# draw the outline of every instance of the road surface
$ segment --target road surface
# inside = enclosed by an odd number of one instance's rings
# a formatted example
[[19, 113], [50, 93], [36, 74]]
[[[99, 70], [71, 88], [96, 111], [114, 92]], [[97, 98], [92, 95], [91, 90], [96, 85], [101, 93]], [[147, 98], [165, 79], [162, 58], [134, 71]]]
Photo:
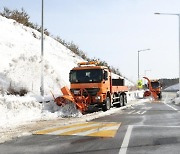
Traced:
[[157, 154], [163, 153], [170, 154], [180, 154], [180, 107], [166, 101], [167, 95], [164, 96], [165, 100], [156, 102], [149, 101], [134, 105], [116, 113], [100, 118], [87, 122], [72, 124], [56, 127], [51, 127], [36, 131], [33, 135], [29, 136], [22, 137], [0, 144], [0, 153], [5, 154], [34, 154], [38, 153], [51, 154], [74, 154], [72, 153], [86, 154], [145, 154], [143, 153], [152, 154], [150, 153]]

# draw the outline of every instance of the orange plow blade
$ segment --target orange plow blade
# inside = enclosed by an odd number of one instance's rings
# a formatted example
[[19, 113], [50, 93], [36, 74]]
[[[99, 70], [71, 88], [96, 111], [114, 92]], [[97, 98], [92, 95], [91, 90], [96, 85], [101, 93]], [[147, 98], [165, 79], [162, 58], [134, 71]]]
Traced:
[[[77, 109], [79, 109], [82, 113], [87, 110], [87, 98], [85, 98], [82, 94], [82, 90], [80, 90], [81, 95], [79, 96], [74, 96], [68, 88], [69, 87], [63, 87], [61, 90], [63, 94], [64, 95], [56, 98], [54, 98], [54, 102], [59, 106], [63, 106], [65, 105], [69, 102], [74, 103], [76, 105]], [[52, 93], [53, 97], [55, 96]]]
[[61, 90], [63, 94], [63, 96], [58, 97], [54, 99], [54, 102], [59, 106], [61, 106], [67, 104], [68, 102], [72, 102], [75, 103], [75, 101], [70, 91], [67, 87], [63, 87]]

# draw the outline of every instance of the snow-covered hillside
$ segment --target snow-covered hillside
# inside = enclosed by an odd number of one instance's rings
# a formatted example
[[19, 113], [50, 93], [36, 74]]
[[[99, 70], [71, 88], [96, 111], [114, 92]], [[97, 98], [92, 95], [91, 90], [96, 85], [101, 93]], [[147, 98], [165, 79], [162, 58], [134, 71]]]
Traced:
[[[0, 84], [4, 87], [8, 87], [10, 83], [16, 87], [22, 87], [26, 88], [30, 91], [32, 91], [36, 94], [40, 94], [40, 85], [41, 65], [40, 61], [41, 49], [41, 34], [35, 30], [24, 26], [18, 23], [13, 20], [7, 19], [1, 16], [0, 17], [0, 55], [1, 59], [0, 64]], [[45, 60], [44, 74], [45, 94], [49, 94], [50, 90], [59, 92], [59, 88], [65, 85], [69, 85], [68, 78], [69, 70], [75, 66], [79, 62], [83, 60], [68, 49], [50, 37], [46, 36], [44, 38], [44, 62]]]

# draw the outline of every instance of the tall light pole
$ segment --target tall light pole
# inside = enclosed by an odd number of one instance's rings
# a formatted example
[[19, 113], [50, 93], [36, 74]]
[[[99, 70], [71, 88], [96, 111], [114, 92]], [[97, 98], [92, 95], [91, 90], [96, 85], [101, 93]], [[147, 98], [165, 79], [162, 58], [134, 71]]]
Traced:
[[144, 50], [139, 50], [138, 53], [138, 82], [140, 78], [139, 71], [140, 70], [139, 67], [140, 67], [139, 64], [139, 54], [140, 52], [149, 50], [151, 49], [142, 49]]
[[168, 13], [153, 13], [156, 15], [174, 15], [178, 17], [179, 21], [179, 92], [180, 90], [180, 14]]
[[42, 0], [42, 12], [41, 16], [42, 14], [41, 18], [42, 16], [41, 21], [41, 85], [40, 90], [43, 101], [44, 103], [44, 0]]

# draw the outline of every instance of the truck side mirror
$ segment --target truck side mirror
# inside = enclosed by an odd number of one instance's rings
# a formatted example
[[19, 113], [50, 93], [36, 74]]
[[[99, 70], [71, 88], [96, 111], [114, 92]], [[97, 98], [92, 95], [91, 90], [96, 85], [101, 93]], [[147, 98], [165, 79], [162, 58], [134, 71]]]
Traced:
[[104, 80], [108, 80], [108, 72], [106, 71], [104, 71]]

